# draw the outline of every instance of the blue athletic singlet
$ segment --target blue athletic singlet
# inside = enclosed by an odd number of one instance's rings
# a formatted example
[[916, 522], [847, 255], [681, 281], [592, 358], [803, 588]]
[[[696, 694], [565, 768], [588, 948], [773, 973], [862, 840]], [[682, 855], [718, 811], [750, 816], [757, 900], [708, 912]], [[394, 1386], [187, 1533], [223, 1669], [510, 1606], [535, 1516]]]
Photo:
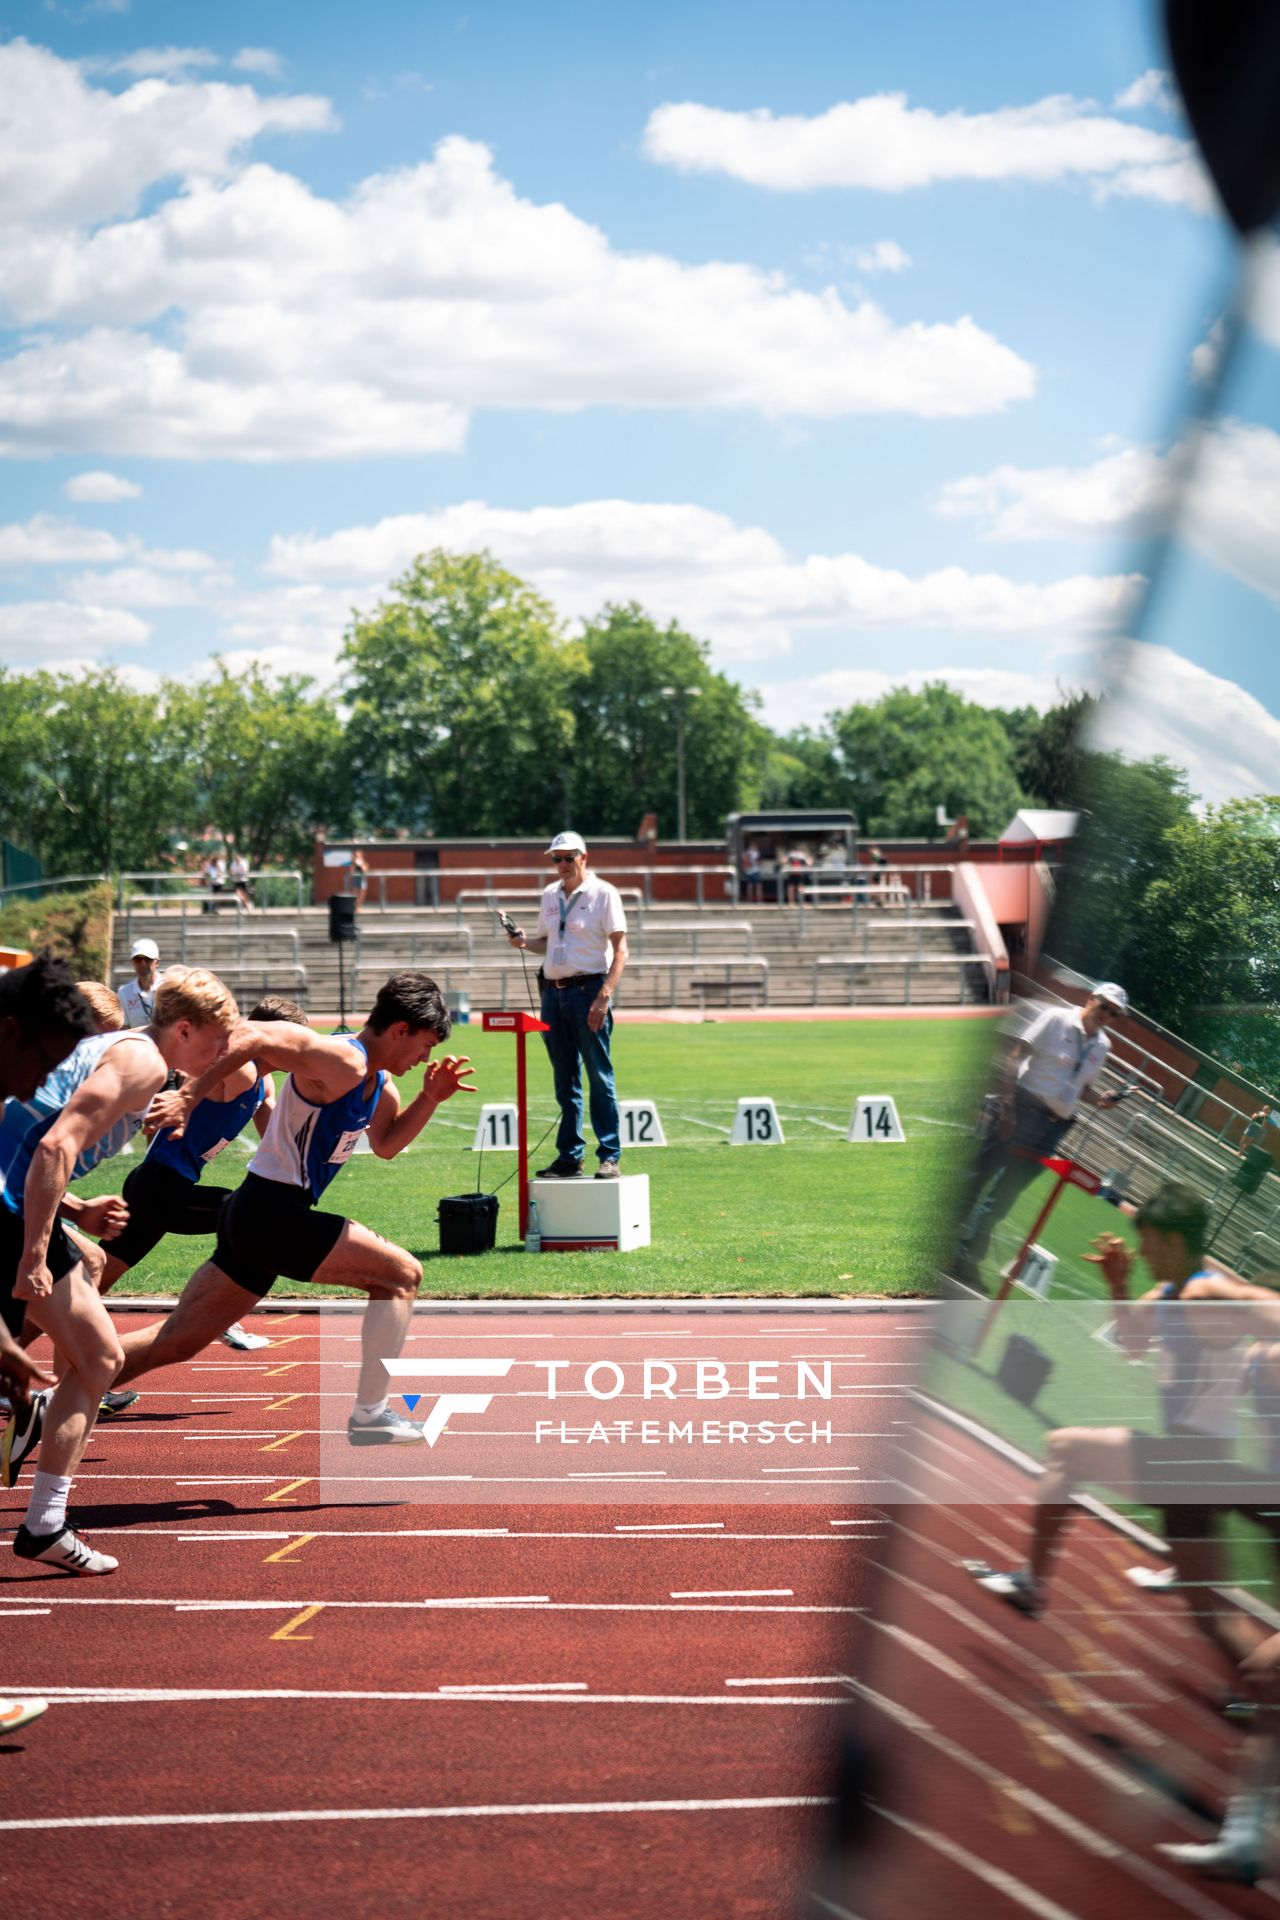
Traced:
[[164, 1166], [192, 1181], [198, 1181], [206, 1165], [215, 1158], [241, 1133], [265, 1098], [265, 1081], [260, 1077], [251, 1089], [227, 1101], [203, 1100], [192, 1110], [182, 1136], [176, 1139], [168, 1128], [157, 1133], [146, 1156], [147, 1162]]
[[[281, 1088], [265, 1135], [248, 1169], [261, 1178], [304, 1190], [313, 1202], [318, 1199], [350, 1156], [372, 1119], [387, 1075], [379, 1069], [375, 1077], [372, 1093], [366, 1097], [364, 1079], [350, 1092], [333, 1101], [317, 1105], [302, 1097], [291, 1074]], [[356, 1039], [346, 1039], [367, 1060], [366, 1050]]]
[[[0, 1123], [0, 1202], [13, 1214], [23, 1214], [25, 1182], [35, 1148], [59, 1114], [113, 1046], [123, 1042], [145, 1045], [155, 1052], [154, 1042], [140, 1029], [125, 1029], [86, 1037], [48, 1078], [28, 1101], [7, 1100]], [[99, 1140], [89, 1145], [77, 1158], [70, 1178], [77, 1179], [102, 1162], [120, 1152], [142, 1125], [143, 1113], [139, 1111], [123, 1115]]]
[[[1155, 1302], [1155, 1332], [1160, 1347], [1157, 1382], [1165, 1429], [1178, 1429], [1226, 1439], [1235, 1438], [1239, 1430], [1239, 1413], [1247, 1349], [1243, 1327], [1241, 1340], [1229, 1346], [1209, 1345], [1196, 1336], [1197, 1302], [1181, 1303], [1178, 1289], [1168, 1282]], [[1191, 1278], [1211, 1277], [1206, 1271]]]

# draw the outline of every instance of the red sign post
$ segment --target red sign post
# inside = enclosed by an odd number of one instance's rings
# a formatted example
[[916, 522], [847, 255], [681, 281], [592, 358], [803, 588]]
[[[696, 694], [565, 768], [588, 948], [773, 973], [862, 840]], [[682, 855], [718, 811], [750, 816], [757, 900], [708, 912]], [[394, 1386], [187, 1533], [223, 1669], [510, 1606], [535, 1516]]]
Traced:
[[1040, 1164], [1056, 1176], [1056, 1181], [1039, 1212], [1016, 1257], [1004, 1275], [971, 1348], [971, 1356], [975, 1356], [985, 1341], [998, 1315], [1000, 1307], [1008, 1296], [1023, 1270], [1031, 1249], [1067, 1185], [1074, 1185], [1089, 1194], [1097, 1194], [1103, 1182], [1092, 1171], [1065, 1157], [1054, 1156], [1041, 1159]]
[[526, 1071], [526, 1034], [549, 1031], [548, 1025], [529, 1012], [485, 1009], [482, 1013], [482, 1030], [486, 1032], [514, 1032], [516, 1044], [518, 1188], [519, 1234], [522, 1240], [526, 1232], [528, 1204], [527, 1082]]

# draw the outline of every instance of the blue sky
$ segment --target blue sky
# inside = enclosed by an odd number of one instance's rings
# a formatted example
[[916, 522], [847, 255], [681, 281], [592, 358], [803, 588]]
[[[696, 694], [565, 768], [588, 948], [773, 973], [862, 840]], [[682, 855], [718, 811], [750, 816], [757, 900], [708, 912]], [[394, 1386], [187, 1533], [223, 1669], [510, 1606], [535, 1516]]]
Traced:
[[[1138, 5], [651, 5], [628, 12], [579, 5], [211, 9], [115, 3], [11, 8], [0, 48], [0, 663], [118, 663], [139, 681], [204, 670], [212, 652], [332, 678], [347, 609], [370, 604], [421, 546], [484, 544], [552, 599], [570, 626], [611, 598], [636, 598], [709, 640], [716, 663], [764, 694], [774, 724], [814, 723], [832, 706], [939, 673], [979, 699], [1044, 702], [1095, 674], [1097, 650], [1125, 630], [1139, 540], [1161, 498], [1161, 434], [1216, 315], [1231, 257], [1165, 82], [1152, 11]], [[1267, 264], [1258, 324], [1195, 503], [1179, 593], [1139, 654], [1142, 709], [1121, 716], [1131, 750], [1180, 750], [1206, 796], [1273, 789], [1280, 732], [1274, 620], [1280, 570], [1269, 556], [1280, 482], [1276, 419], [1280, 271]]]

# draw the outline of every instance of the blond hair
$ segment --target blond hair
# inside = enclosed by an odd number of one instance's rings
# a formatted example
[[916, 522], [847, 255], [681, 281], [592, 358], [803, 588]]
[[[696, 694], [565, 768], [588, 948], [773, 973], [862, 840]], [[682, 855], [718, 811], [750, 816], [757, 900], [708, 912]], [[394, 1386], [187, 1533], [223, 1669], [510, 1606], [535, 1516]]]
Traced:
[[229, 1032], [239, 1020], [239, 1010], [233, 995], [220, 979], [208, 970], [177, 965], [167, 969], [155, 993], [153, 1025], [162, 1030], [184, 1019], [197, 1026], [216, 1025]]
[[125, 1017], [119, 1001], [114, 991], [102, 983], [90, 980], [81, 980], [76, 983], [79, 993], [88, 1002], [93, 1014], [96, 1031], [100, 1033], [119, 1030], [125, 1025]]

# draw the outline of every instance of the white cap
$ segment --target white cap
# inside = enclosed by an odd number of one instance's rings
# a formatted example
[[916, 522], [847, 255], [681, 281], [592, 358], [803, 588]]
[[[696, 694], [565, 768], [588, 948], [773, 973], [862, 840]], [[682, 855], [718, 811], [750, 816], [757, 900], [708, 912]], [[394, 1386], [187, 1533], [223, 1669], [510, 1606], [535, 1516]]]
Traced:
[[1129, 1006], [1128, 995], [1124, 988], [1112, 982], [1102, 982], [1093, 986], [1091, 996], [1108, 1004], [1121, 1013], [1127, 1013]]
[[580, 835], [570, 830], [556, 835], [547, 850], [547, 854], [564, 853], [586, 854], [587, 850], [585, 843]]
[[144, 937], [139, 939], [134, 943], [130, 958], [144, 957], [153, 960], [159, 960], [159, 948], [155, 941], [149, 938]]

